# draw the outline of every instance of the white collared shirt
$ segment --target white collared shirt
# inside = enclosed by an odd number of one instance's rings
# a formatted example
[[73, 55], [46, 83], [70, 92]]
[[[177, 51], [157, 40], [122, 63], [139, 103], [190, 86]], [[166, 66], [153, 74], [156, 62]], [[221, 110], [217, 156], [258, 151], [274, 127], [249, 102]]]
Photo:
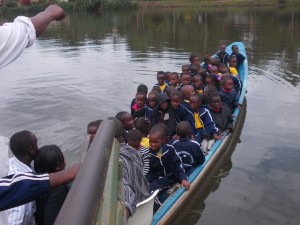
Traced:
[[1, 69], [19, 57], [19, 55], [23, 52], [25, 48], [30, 47], [34, 42], [36, 38], [36, 32], [33, 24], [32, 23], [30, 18], [22, 16], [20, 16], [15, 19], [13, 23], [6, 23], [0, 26], [0, 69]]
[[[7, 210], [8, 214], [9, 225], [35, 225], [35, 219], [34, 215], [36, 211], [36, 206], [35, 201], [33, 201], [26, 204], [13, 208]], [[33, 172], [32, 168], [19, 161], [16, 157], [13, 157], [9, 159], [9, 170], [8, 175], [13, 174], [24, 173], [29, 172]]]

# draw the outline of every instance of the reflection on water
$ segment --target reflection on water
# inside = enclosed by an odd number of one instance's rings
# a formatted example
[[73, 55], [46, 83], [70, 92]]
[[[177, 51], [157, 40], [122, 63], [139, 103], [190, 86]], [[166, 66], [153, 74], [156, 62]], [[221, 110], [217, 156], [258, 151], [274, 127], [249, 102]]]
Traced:
[[[241, 137], [242, 143], [238, 145], [232, 157], [233, 166], [228, 176], [222, 182], [218, 190], [210, 194], [205, 202], [205, 210], [197, 224], [300, 224], [300, 219], [297, 213], [300, 204], [299, 181], [299, 128], [300, 90], [299, 86], [300, 70], [299, 66], [300, 54], [299, 9], [223, 9], [167, 9], [112, 12], [104, 12], [96, 14], [78, 13], [69, 14], [63, 22], [52, 24], [44, 35], [14, 63], [0, 71], [0, 119], [0, 133], [9, 137], [15, 132], [25, 129], [30, 130], [37, 134], [40, 146], [46, 144], [56, 144], [62, 148], [69, 163], [77, 161], [88, 122], [113, 115], [122, 110], [129, 110], [129, 103], [134, 95], [138, 84], [143, 82], [150, 87], [154, 84], [156, 71], [180, 71], [182, 65], [188, 63], [188, 57], [192, 52], [201, 56], [215, 52], [220, 41], [243, 41], [246, 45], [250, 68], [248, 95], [248, 110], [247, 119]], [[11, 16], [0, 18], [1, 22], [11, 20]]]

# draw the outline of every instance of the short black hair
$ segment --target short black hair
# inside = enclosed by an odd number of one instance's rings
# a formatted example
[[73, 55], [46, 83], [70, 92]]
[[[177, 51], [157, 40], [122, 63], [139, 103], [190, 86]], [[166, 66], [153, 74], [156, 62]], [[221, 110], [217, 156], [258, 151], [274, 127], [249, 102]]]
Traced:
[[167, 127], [166, 125], [162, 123], [159, 123], [155, 125], [150, 129], [149, 134], [149, 135], [156, 134], [156, 133], [160, 134], [161, 138], [163, 139], [167, 137]]
[[137, 142], [142, 140], [142, 134], [139, 130], [135, 129], [133, 129], [129, 131], [127, 136], [127, 140], [130, 141]]
[[177, 91], [172, 92], [170, 96], [170, 98], [171, 100], [173, 96], [177, 96], [181, 99], [182, 99], [182, 95], [181, 92], [180, 92], [176, 90]]
[[45, 145], [39, 149], [38, 153], [34, 160], [34, 168], [35, 172], [40, 173], [53, 173], [58, 171], [58, 166], [63, 165], [65, 160], [63, 154], [61, 150], [58, 146], [54, 145]]
[[144, 117], [140, 117], [138, 118], [134, 121], [135, 127], [138, 130], [142, 133], [142, 135], [146, 136], [148, 135], [151, 128], [151, 122], [148, 118]]
[[87, 129], [89, 129], [91, 127], [97, 127], [97, 130], [99, 126], [103, 120], [95, 120], [97, 121], [93, 121], [88, 124]]
[[115, 138], [120, 142], [118, 143], [123, 143], [125, 142], [124, 131], [123, 125], [121, 121], [118, 119], [113, 117], [109, 117], [108, 119], [113, 121], [115, 126]]
[[142, 84], [140, 84], [141, 85], [138, 85], [137, 89], [137, 93], [140, 92], [144, 92], [147, 96], [148, 92], [148, 87], [146, 85]]
[[198, 57], [197, 55], [193, 54], [191, 54], [189, 58], [190, 63], [192, 63], [195, 58]]
[[220, 99], [220, 94], [217, 92], [212, 92], [209, 96], [209, 103], [213, 102], [212, 101], [212, 98], [219, 97]]
[[18, 158], [23, 156], [28, 151], [29, 147], [33, 145], [35, 140], [35, 135], [31, 132], [26, 130], [15, 133], [10, 139], [10, 148], [14, 155], [15, 156]]
[[195, 97], [201, 102], [202, 102], [204, 95], [202, 94], [194, 93], [189, 97], [192, 98], [190, 97]]
[[173, 92], [176, 91], [176, 88], [172, 86], [168, 86], [165, 91], [165, 93], [169, 98]]
[[158, 71], [157, 73], [157, 77], [159, 74], [163, 74], [165, 77], [165, 72], [161, 71]]
[[191, 128], [190, 124], [186, 121], [182, 121], [178, 123], [176, 127], [176, 134], [181, 138], [183, 138], [190, 137], [191, 133]]
[[152, 92], [156, 92], [158, 95], [158, 93], [162, 93], [161, 89], [159, 88], [161, 87], [155, 86], [154, 86], [151, 91]]
[[147, 93], [140, 91], [136, 93], [136, 96], [140, 95], [144, 97], [146, 100], [147, 96]]
[[229, 56], [228, 61], [229, 63], [232, 59], [236, 59], [236, 56], [235, 55], [230, 55], [232, 56]]
[[231, 47], [232, 51], [236, 46], [238, 49], [238, 46], [236, 45], [232, 45]]
[[122, 112], [117, 113], [115, 117], [116, 118], [122, 123], [123, 123], [124, 119], [124, 117], [126, 114], [130, 114], [131, 115], [129, 112], [125, 111], [120, 111]]

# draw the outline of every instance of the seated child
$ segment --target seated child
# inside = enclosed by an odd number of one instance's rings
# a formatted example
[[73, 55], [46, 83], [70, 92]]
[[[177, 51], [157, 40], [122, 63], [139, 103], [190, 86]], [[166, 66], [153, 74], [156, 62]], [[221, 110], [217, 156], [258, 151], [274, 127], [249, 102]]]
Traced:
[[128, 145], [135, 149], [141, 154], [143, 162], [143, 167], [144, 175], [148, 174], [149, 172], [149, 148], [146, 148], [141, 145], [142, 137], [142, 135], [140, 131], [136, 129], [133, 129], [128, 132]]
[[204, 88], [202, 78], [200, 75], [194, 75], [192, 81], [193, 81], [193, 85], [195, 92], [196, 93], [200, 94], [204, 92]]
[[238, 73], [237, 68], [236, 70], [237, 64], [237, 60], [235, 56], [230, 56], [228, 60], [229, 64], [229, 68], [230, 72], [233, 76], [239, 76]]
[[165, 71], [165, 82], [168, 86], [172, 85], [170, 83], [170, 76], [171, 72], [167, 71], [166, 73]]
[[171, 84], [170, 86], [174, 87], [177, 91], [178, 89], [181, 85], [179, 82], [179, 77], [178, 73], [174, 72], [170, 74], [170, 84]]
[[192, 85], [192, 76], [188, 74], [184, 74], [183, 76], [182, 74], [181, 82], [182, 86], [188, 85]]
[[183, 98], [182, 105], [186, 107], [187, 108], [189, 108], [189, 101], [190, 97], [194, 92], [194, 87], [191, 85], [186, 85], [182, 87], [180, 91], [181, 91], [182, 97]]
[[166, 89], [165, 93], [169, 98], [172, 92], [177, 91], [176, 88], [175, 88], [172, 86], [168, 86]]
[[218, 68], [219, 73], [223, 74], [226, 73], [230, 73], [229, 67], [225, 64], [221, 63], [220, 64]]
[[115, 117], [116, 118], [122, 123], [124, 130], [124, 135], [125, 141], [127, 144], [127, 137], [128, 131], [134, 128], [134, 122], [132, 116], [129, 112], [124, 111], [120, 111], [122, 112], [117, 113]]
[[189, 176], [194, 170], [197, 166], [203, 164], [205, 160], [205, 157], [200, 147], [198, 142], [194, 141], [191, 140], [191, 129], [190, 124], [186, 121], [182, 121], [177, 124], [176, 129], [176, 133], [180, 140], [176, 140], [172, 143], [174, 147], [181, 159], [185, 170], [187, 175]]
[[93, 121], [88, 124], [87, 129], [87, 134], [91, 135], [90, 136], [90, 138], [89, 147], [92, 142], [100, 125], [103, 120], [95, 120], [97, 121]]
[[[137, 91], [136, 93], [143, 92], [147, 95], [148, 93], [148, 87], [146, 85], [142, 84], [140, 84], [139, 86], [138, 84]], [[135, 97], [134, 100], [133, 98], [130, 105], [130, 109], [136, 102], [135, 101]]]
[[223, 80], [227, 78], [229, 78], [233, 80], [234, 85], [234, 89], [237, 93], [238, 94], [239, 94], [242, 88], [242, 83], [240, 79], [236, 76], [234, 76], [229, 73], [224, 73], [222, 76], [220, 83], [221, 87], [222, 86]]
[[[62, 206], [67, 195], [69, 190], [69, 186], [65, 184], [52, 189], [50, 192], [39, 197], [36, 201], [36, 205], [37, 209], [35, 217], [37, 225], [50, 224], [54, 224], [56, 218]], [[54, 145], [47, 145], [40, 148], [36, 157], [34, 161], [34, 166], [35, 172], [40, 173], [54, 173], [65, 169], [65, 165], [66, 165], [64, 157], [62, 152], [58, 146]]]
[[230, 56], [235, 56], [237, 61], [236, 65], [236, 69], [238, 70], [240, 66], [244, 61], [246, 59], [245, 56], [244, 56], [240, 53], [239, 52], [238, 46], [236, 45], [232, 45], [232, 52]]
[[226, 46], [225, 44], [221, 44], [219, 47], [219, 50], [215, 56], [215, 58], [217, 58], [220, 62], [221, 63], [225, 64], [226, 66], [228, 62], [228, 59], [229, 55], [226, 51]]
[[144, 116], [146, 111], [147, 105], [146, 107], [146, 102], [147, 98], [146, 93], [142, 92], [138, 92], [135, 97], [135, 104], [132, 105], [131, 110], [131, 114], [133, 118], [134, 119], [138, 117]]
[[200, 66], [200, 58], [196, 55], [192, 54], [189, 58], [190, 63], [189, 68], [189, 70], [192, 71], [192, 65], [197, 64]]
[[211, 66], [214, 66], [219, 67], [220, 63], [219, 59], [217, 58], [212, 58], [211, 61]]
[[214, 66], [211, 66], [210, 74], [213, 75], [215, 75], [218, 81], [221, 80], [222, 74], [221, 72], [220, 74], [218, 67]]
[[170, 101], [170, 99], [166, 94], [160, 93], [156, 95], [156, 105], [153, 111], [153, 117], [151, 122], [153, 126], [154, 125], [160, 123], [161, 123], [165, 124], [168, 130], [167, 134], [168, 138], [172, 139], [172, 138], [175, 133], [176, 122], [175, 113], [171, 106]]
[[186, 74], [190, 74], [189, 65], [187, 64], [183, 65], [182, 66], [182, 71], [181, 75]]
[[215, 92], [210, 95], [209, 103], [210, 105], [209, 110], [213, 120], [215, 123], [220, 132], [224, 132], [224, 131], [228, 133], [232, 132], [233, 126], [233, 120], [232, 116], [231, 111], [227, 106], [223, 105], [222, 104], [220, 94], [217, 92]]
[[203, 139], [210, 140], [216, 139], [221, 139], [221, 136], [218, 135], [218, 128], [216, 127], [214, 122], [209, 112], [206, 108], [201, 107], [202, 97], [204, 95], [194, 94], [190, 97], [190, 106], [191, 110], [194, 115], [195, 123], [194, 123], [199, 135], [195, 136], [195, 140], [199, 143], [201, 143]]
[[210, 74], [206, 76], [206, 82], [205, 80], [206, 86], [206, 87], [213, 86], [215, 86], [219, 91], [220, 89], [220, 85], [218, 80], [216, 76], [211, 74]]
[[149, 172], [146, 177], [150, 185], [150, 193], [158, 189], [162, 191], [170, 187], [175, 183], [180, 182], [183, 187], [188, 190], [190, 186], [189, 182], [187, 180], [187, 176], [183, 167], [182, 162], [176, 151], [172, 145], [165, 144], [167, 136], [165, 130], [161, 124], [157, 124], [151, 128], [149, 133], [150, 147], [150, 168]]
[[206, 70], [207, 73], [210, 73], [210, 71], [212, 64], [211, 66], [212, 57], [209, 55], [205, 55], [203, 59], [204, 63], [201, 67]]
[[200, 64], [192, 64], [190, 69], [191, 71], [190, 75], [193, 76], [199, 74], [200, 70], [204, 70], [206, 73], [206, 70], [202, 68], [201, 68]]
[[138, 117], [134, 122], [135, 128], [141, 132], [142, 136], [141, 145], [146, 148], [150, 148], [149, 140], [148, 135], [151, 128], [151, 122], [148, 118], [144, 117]]
[[156, 95], [159, 93], [155, 91], [151, 91], [148, 95], [148, 105], [145, 112], [145, 117], [147, 117], [151, 122], [153, 118], [153, 110], [156, 104]]
[[165, 73], [163, 71], [159, 71], [157, 74], [157, 81], [159, 82], [152, 87], [159, 87], [161, 91], [161, 93], [165, 93], [165, 89], [166, 89], [168, 85], [167, 84], [165, 81]]
[[238, 103], [238, 95], [234, 89], [233, 86], [234, 86], [233, 81], [231, 78], [227, 78], [222, 80], [222, 88], [220, 92], [221, 100], [231, 111], [231, 112], [235, 112], [234, 111], [237, 106], [240, 110], [241, 108], [241, 107]]

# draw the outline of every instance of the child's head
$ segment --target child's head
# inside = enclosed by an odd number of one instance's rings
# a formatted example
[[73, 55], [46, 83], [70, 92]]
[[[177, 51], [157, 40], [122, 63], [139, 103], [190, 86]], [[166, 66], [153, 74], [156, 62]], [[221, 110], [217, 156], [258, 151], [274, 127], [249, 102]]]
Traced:
[[199, 64], [200, 62], [200, 60], [198, 56], [193, 54], [189, 57], [189, 58], [190, 63], [193, 64]]
[[151, 128], [151, 122], [148, 118], [144, 117], [141, 117], [137, 118], [134, 122], [135, 128], [140, 131], [143, 137], [147, 137]]
[[204, 91], [204, 93], [207, 97], [209, 99], [211, 94], [215, 92], [218, 92], [218, 89], [214, 86], [211, 86], [207, 87]]
[[118, 113], [117, 113], [115, 117], [123, 124], [123, 128], [126, 130], [132, 130], [130, 129], [134, 128], [134, 122], [132, 116], [129, 112], [122, 111]]
[[165, 72], [165, 82], [169, 82], [170, 80], [170, 76], [171, 72], [167, 71], [169, 72]]
[[176, 127], [176, 134], [181, 138], [179, 139], [186, 138], [187, 138], [191, 136], [191, 129], [190, 124], [186, 121], [182, 121], [178, 123]]
[[35, 172], [40, 173], [54, 173], [65, 169], [65, 160], [62, 152], [58, 146], [54, 145], [45, 145], [39, 149], [39, 151], [34, 161], [34, 168]]
[[226, 51], [226, 45], [225, 44], [221, 44], [219, 47], [219, 51], [224, 54]]
[[218, 71], [223, 74], [229, 72], [230, 71], [226, 64], [222, 63], [221, 62], [218, 68]]
[[203, 61], [208, 64], [211, 64], [212, 58], [210, 55], [205, 55]]
[[173, 87], [177, 87], [179, 82], [179, 77], [178, 73], [174, 72], [170, 74], [170, 82]]
[[177, 91], [175, 87], [171, 86], [169, 86], [165, 89], [165, 93], [169, 98], [171, 94], [171, 93], [175, 91]]
[[157, 124], [153, 126], [149, 132], [149, 138], [150, 150], [152, 151], [156, 151], [160, 150], [162, 146], [166, 141], [167, 135], [166, 131], [165, 126], [164, 124]]
[[190, 85], [192, 80], [192, 78], [190, 74], [183, 74], [182, 77], [181, 82], [183, 86], [188, 85]]
[[196, 89], [202, 89], [203, 81], [202, 82], [202, 77], [200, 75], [196, 75], [194, 76], [193, 77], [193, 84]]
[[95, 120], [97, 121], [93, 121], [88, 124], [87, 129], [87, 134], [91, 135], [90, 136], [90, 143], [91, 143], [93, 139], [96, 134], [97, 130], [98, 130], [99, 126], [103, 120]]
[[209, 101], [210, 107], [213, 109], [211, 110], [218, 111], [219, 111], [222, 106], [221, 98], [219, 93], [218, 92], [214, 92], [210, 94]]
[[212, 66], [217, 66], [218, 67], [220, 63], [220, 60], [217, 58], [212, 58], [211, 63]]
[[227, 91], [229, 91], [233, 89], [234, 85], [232, 78], [226, 78], [224, 79], [223, 79], [222, 83], [222, 87]]
[[159, 71], [157, 74], [157, 81], [160, 86], [165, 84], [165, 73], [163, 71]]
[[205, 79], [206, 86], [209, 86], [207, 87], [212, 86], [216, 86], [217, 80], [216, 76], [212, 74], [210, 74], [206, 76], [206, 81]]
[[148, 91], [148, 87], [146, 85], [142, 84], [140, 84], [141, 85], [138, 85], [137, 89], [137, 93], [140, 92], [144, 92], [147, 96]]
[[237, 65], [237, 60], [235, 56], [230, 56], [228, 60], [229, 66], [230, 67], [236, 67]]
[[151, 91], [152, 92], [157, 94], [158, 93], [162, 93], [161, 89], [159, 88], [161, 87], [155, 86], [154, 86]]
[[171, 104], [174, 109], [177, 109], [181, 103], [182, 101], [182, 96], [180, 92], [178, 91], [176, 91], [172, 93], [170, 97], [171, 99]]
[[21, 131], [14, 134], [10, 139], [10, 148], [15, 157], [20, 161], [27, 165], [31, 163], [31, 162], [36, 156], [38, 152], [37, 139], [35, 135], [32, 132], [24, 130], [26, 131]]
[[124, 128], [122, 122], [118, 119], [114, 117], [108, 117], [110, 118], [106, 118], [108, 119], [112, 121], [113, 121], [115, 130], [115, 137], [118, 141], [120, 143], [124, 143], [125, 141]]
[[140, 110], [142, 108], [146, 105], [146, 93], [142, 92], [137, 92], [136, 96], [135, 97], [135, 102]]
[[190, 108], [191, 108], [193, 112], [198, 112], [200, 110], [201, 102], [202, 104], [202, 99], [203, 95], [194, 93], [194, 95], [193, 93], [190, 97]]
[[193, 64], [191, 67], [191, 74], [194, 75], [199, 74], [200, 68], [201, 70], [200, 64]]
[[211, 74], [217, 75], [219, 72], [218, 67], [214, 66], [212, 66], [210, 71], [210, 75]]
[[232, 79], [232, 74], [230, 73], [224, 73], [224, 75], [223, 73], [220, 81], [220, 84], [223, 85], [223, 80], [228, 78]]
[[233, 54], [238, 54], [239, 52], [238, 46], [236, 45], [232, 45], [231, 49], [232, 49]]
[[183, 65], [182, 66], [182, 74], [189, 74], [189, 65], [187, 64]]
[[169, 106], [170, 99], [166, 94], [160, 93], [158, 95], [157, 93], [156, 100], [156, 105], [157, 109], [159, 109], [163, 111], [167, 110]]
[[191, 85], [186, 85], [181, 88], [181, 93], [184, 100], [189, 100], [190, 96], [194, 93], [194, 87]]
[[154, 108], [156, 104], [156, 97], [157, 93], [155, 92], [150, 92], [148, 95], [148, 104], [150, 108]]
[[136, 129], [133, 129], [128, 132], [127, 141], [129, 143], [127, 144], [137, 150], [139, 150], [141, 146], [142, 135], [140, 131]]

